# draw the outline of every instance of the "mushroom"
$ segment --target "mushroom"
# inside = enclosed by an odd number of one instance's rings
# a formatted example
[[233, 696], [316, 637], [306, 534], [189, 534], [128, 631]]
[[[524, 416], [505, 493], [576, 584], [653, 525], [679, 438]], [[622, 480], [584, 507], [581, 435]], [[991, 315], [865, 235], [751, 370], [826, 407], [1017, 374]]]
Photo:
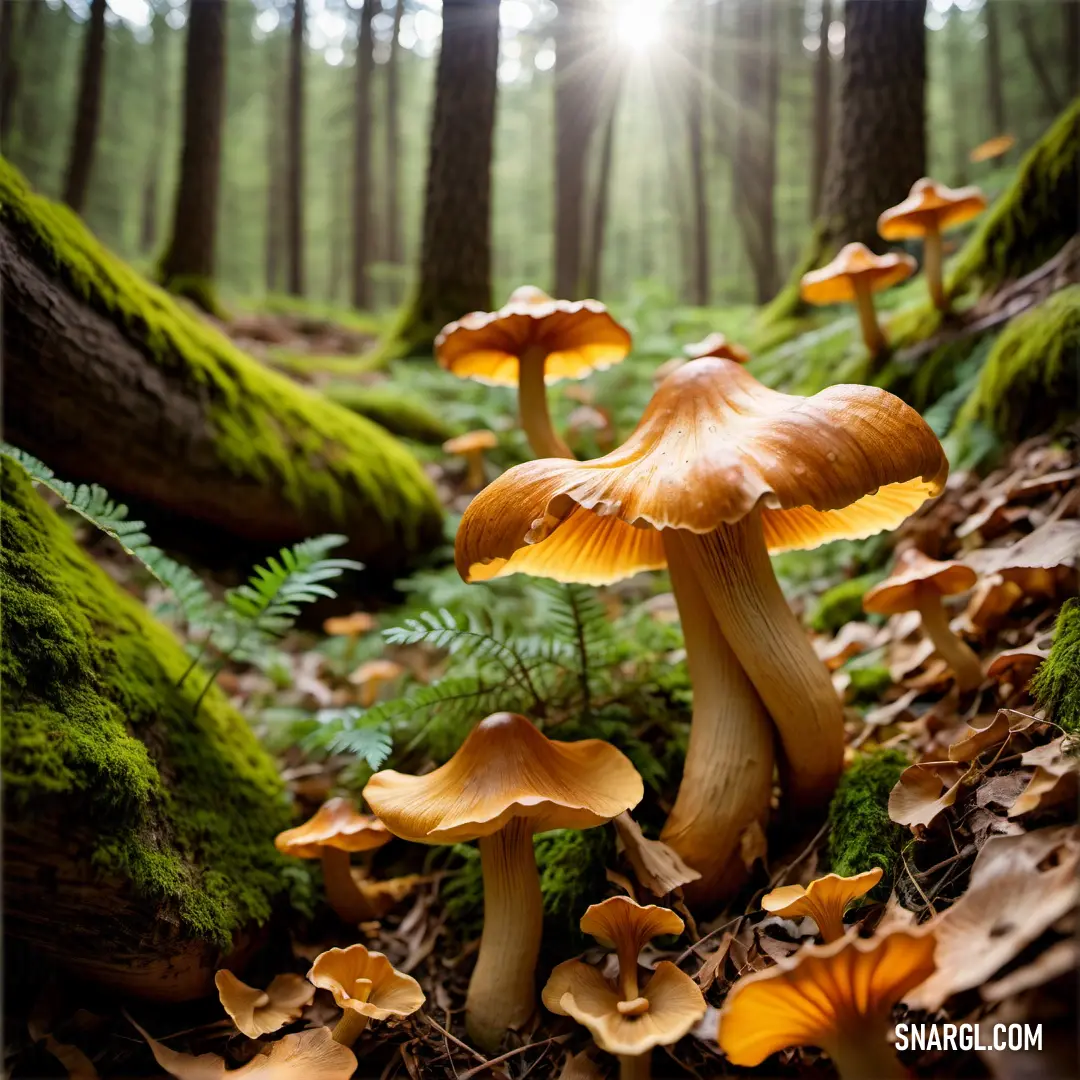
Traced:
[[343, 659], [347, 663], [352, 659], [358, 640], [364, 635], [377, 628], [378, 622], [375, 616], [370, 613], [362, 611], [357, 611], [345, 616], [328, 617], [323, 623], [323, 629], [326, 634], [332, 637], [345, 637], [347, 641]]
[[344, 1011], [333, 1031], [333, 1040], [350, 1048], [365, 1029], [370, 1019], [382, 1021], [394, 1017], [406, 1017], [417, 1011], [424, 1004], [425, 996], [418, 982], [410, 976], [395, 970], [383, 953], [367, 949], [363, 944], [356, 944], [344, 949], [334, 948], [321, 953], [314, 961], [307, 977], [315, 987], [331, 991], [336, 1004]]
[[480, 490], [486, 482], [484, 452], [493, 449], [497, 446], [497, 439], [494, 433], [489, 430], [480, 429], [446, 440], [442, 445], [443, 452], [464, 457], [467, 463], [466, 484], [470, 490]]
[[925, 176], [914, 183], [907, 198], [895, 206], [884, 211], [878, 218], [877, 229], [882, 238], [892, 241], [923, 237], [923, 266], [934, 306], [943, 312], [948, 308], [948, 300], [943, 286], [941, 232], [972, 219], [986, 208], [987, 202], [982, 192], [975, 186], [952, 189]]
[[702, 877], [686, 893], [711, 902], [736, 891], [745, 872], [740, 855], [740, 839], [759, 830], [768, 815], [773, 769], [771, 714], [783, 745], [788, 801], [794, 811], [816, 810], [828, 802], [843, 762], [842, 708], [832, 682], [778, 586], [767, 552], [816, 546], [834, 538], [862, 538], [895, 526], [944, 485], [948, 464], [937, 438], [918, 414], [894, 396], [871, 386], [833, 386], [808, 399], [766, 389], [737, 361], [709, 357], [687, 363], [664, 380], [629, 440], [610, 454], [589, 462], [536, 461], [513, 467], [488, 486], [467, 508], [457, 533], [455, 559], [464, 580], [475, 581], [524, 572], [561, 580], [603, 585], [668, 564], [680, 613], [694, 692], [694, 712], [682, 786], [661, 837]]
[[981, 143], [972, 149], [969, 154], [969, 160], [973, 163], [980, 163], [1000, 157], [1007, 153], [1015, 144], [1016, 140], [1013, 135], [1006, 133], [991, 138]]
[[377, 701], [380, 688], [385, 684], [398, 678], [405, 671], [401, 665], [389, 659], [378, 658], [363, 663], [349, 675], [349, 681], [360, 688], [360, 703], [363, 708], [370, 708]]
[[599, 1048], [620, 1058], [620, 1080], [649, 1080], [651, 1051], [654, 1047], [673, 1044], [689, 1032], [705, 1013], [706, 1003], [694, 980], [669, 961], [659, 961], [643, 986], [639, 981], [638, 956], [644, 945], [654, 937], [666, 934], [680, 935], [685, 927], [682, 918], [666, 908], [640, 905], [621, 895], [589, 907], [580, 922], [580, 929], [617, 951], [619, 974], [617, 982], [605, 978], [597, 968], [574, 959], [556, 966], [541, 994], [544, 1005], [553, 1013], [570, 1016], [589, 1030]]
[[734, 1065], [757, 1066], [770, 1055], [792, 1046], [818, 1046], [829, 1054], [842, 1080], [890, 1080], [907, 1076], [889, 1044], [893, 1006], [934, 972], [935, 937], [924, 930], [895, 929], [864, 940], [850, 934], [829, 944], [806, 946], [767, 970], [743, 977], [732, 988], [720, 1013], [718, 1037], [720, 1048]]
[[723, 333], [715, 332], [708, 335], [700, 341], [684, 346], [683, 351], [688, 359], [700, 359], [706, 357], [726, 358], [744, 364], [749, 362], [751, 357], [748, 351], [740, 345], [729, 340]]
[[253, 1040], [275, 1031], [298, 1018], [305, 1006], [311, 1004], [315, 990], [308, 981], [296, 974], [283, 974], [274, 977], [264, 992], [245, 984], [226, 968], [216, 972], [215, 981], [221, 1003], [239, 1031]]
[[353, 924], [373, 917], [373, 911], [368, 901], [358, 888], [351, 873], [350, 853], [374, 850], [390, 841], [392, 834], [377, 817], [359, 813], [350, 799], [334, 798], [325, 803], [306, 823], [276, 835], [275, 846], [284, 854], [306, 859], [320, 858], [328, 902], [342, 921]]
[[580, 379], [594, 369], [603, 369], [623, 360], [630, 350], [630, 334], [611, 317], [603, 303], [589, 299], [578, 301], [555, 300], [535, 286], [522, 286], [513, 292], [504, 308], [494, 312], [474, 312], [444, 327], [435, 340], [436, 357], [440, 365], [454, 374], [497, 385], [518, 385], [521, 422], [533, 451], [539, 457], [572, 457], [570, 450], [552, 428], [544, 385], [566, 378]]
[[888, 615], [914, 610], [919, 612], [923, 628], [939, 655], [949, 664], [961, 693], [976, 689], [982, 681], [981, 667], [977, 656], [950, 628], [941, 597], [966, 592], [973, 587], [977, 579], [974, 570], [959, 561], [935, 561], [914, 548], [907, 548], [897, 556], [892, 574], [884, 581], [868, 590], [863, 599], [863, 609], [869, 613]]
[[912, 256], [902, 253], [875, 254], [861, 243], [849, 243], [843, 247], [834, 259], [824, 267], [804, 275], [800, 282], [800, 294], [803, 300], [814, 305], [829, 305], [842, 302], [854, 302], [858, 312], [863, 340], [871, 357], [875, 358], [888, 347], [877, 319], [872, 294], [905, 280], [915, 272], [916, 264]]
[[533, 833], [557, 828], [584, 829], [603, 824], [639, 802], [644, 792], [641, 777], [621, 751], [602, 741], [557, 742], [547, 739], [524, 716], [500, 712], [480, 721], [448, 763], [423, 776], [407, 776], [394, 771], [377, 772], [364, 789], [364, 797], [395, 835], [418, 843], [441, 844], [479, 839], [484, 889], [484, 924], [477, 962], [471, 978], [466, 1003], [466, 1028], [481, 1048], [495, 1049], [507, 1030], [525, 1024], [535, 1009], [534, 977], [541, 937], [542, 902], [532, 840]]
[[828, 943], [843, 937], [845, 931], [843, 916], [847, 904], [867, 893], [877, 885], [882, 876], [882, 868], [876, 867], [871, 870], [851, 877], [845, 877], [832, 873], [811, 882], [808, 887], [797, 885], [780, 887], [769, 892], [761, 900], [762, 909], [772, 914], [787, 918], [810, 916], [814, 920], [824, 941]]

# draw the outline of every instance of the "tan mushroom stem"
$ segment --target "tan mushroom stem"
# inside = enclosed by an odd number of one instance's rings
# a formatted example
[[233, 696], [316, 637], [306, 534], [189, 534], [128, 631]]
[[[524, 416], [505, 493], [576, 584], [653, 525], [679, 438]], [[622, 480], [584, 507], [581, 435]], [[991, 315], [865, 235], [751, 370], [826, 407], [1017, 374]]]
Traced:
[[574, 458], [573, 453], [553, 428], [548, 408], [545, 379], [545, 366], [547, 350], [537, 345], [524, 350], [519, 359], [519, 407], [522, 425], [534, 454], [542, 458], [553, 457]]
[[931, 588], [921, 588], [916, 595], [916, 609], [920, 613], [923, 629], [934, 645], [936, 651], [949, 665], [954, 674], [958, 689], [963, 692], [976, 689], [982, 683], [982, 672], [979, 659], [969, 646], [950, 629], [948, 618], [939, 593]]
[[949, 307], [943, 284], [943, 253], [941, 232], [937, 224], [932, 222], [927, 225], [923, 240], [923, 266], [933, 304], [939, 310], [944, 311]]
[[740, 857], [740, 837], [755, 822], [765, 827], [770, 802], [774, 756], [772, 726], [764, 706], [720, 628], [702, 588], [682, 552], [681, 542], [671, 531], [665, 530], [664, 537], [672, 584], [681, 619], [693, 692], [693, 716], [683, 776], [676, 800], [660, 837], [703, 877], [683, 888], [690, 902], [710, 903], [734, 894], [745, 879], [747, 871]]
[[464, 455], [467, 463], [466, 484], [469, 489], [476, 490], [483, 488], [486, 481], [483, 452], [480, 448], [467, 451]]
[[861, 278], [854, 278], [853, 283], [856, 306], [858, 313], [863, 340], [871, 357], [877, 357], [886, 349], [887, 343], [879, 324], [871, 290], [869, 284]]
[[479, 839], [484, 897], [484, 921], [478, 957], [469, 986], [466, 1003], [466, 1024], [469, 1035], [482, 1049], [495, 1050], [507, 1030], [522, 1026], [535, 1010], [535, 970], [539, 954], [542, 924], [542, 898], [529, 821], [515, 817], [499, 832]]
[[343, 922], [355, 924], [375, 917], [375, 913], [370, 904], [357, 887], [351, 873], [350, 852], [329, 846], [323, 846], [321, 850], [321, 862], [327, 899], [331, 907]]
[[868, 1023], [865, 1017], [845, 1028], [842, 1038], [838, 1038], [826, 1048], [841, 1080], [865, 1080], [872, 1077], [876, 1080], [909, 1080], [911, 1074], [898, 1059], [887, 1038], [888, 1020], [881, 1023]]
[[813, 651], [808, 638], [788, 604], [772, 571], [758, 510], [737, 522], [700, 535], [683, 530], [671, 531], [669, 562], [680, 557], [689, 565], [727, 640], [776, 725], [782, 747], [785, 801], [789, 812], [822, 807], [830, 799], [842, 767], [844, 738], [842, 706], [826, 668]]
[[652, 1054], [650, 1050], [640, 1055], [618, 1055], [620, 1069], [619, 1074], [620, 1080], [651, 1080], [651, 1062]]
[[[332, 1036], [335, 1041], [351, 1048], [369, 1024], [368, 1016], [354, 1009], [346, 1007], [343, 1011], [343, 1015], [333, 1029]], [[350, 992], [350, 997], [361, 1002], [367, 1002], [372, 986], [371, 979], [358, 979]]]

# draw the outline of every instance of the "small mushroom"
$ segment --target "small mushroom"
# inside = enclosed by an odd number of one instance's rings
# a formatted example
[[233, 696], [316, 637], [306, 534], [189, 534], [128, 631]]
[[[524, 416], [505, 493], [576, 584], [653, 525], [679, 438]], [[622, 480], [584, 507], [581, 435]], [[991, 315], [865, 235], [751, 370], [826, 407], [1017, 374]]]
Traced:
[[275, 847], [284, 854], [306, 859], [320, 858], [328, 902], [343, 922], [355, 924], [374, 916], [371, 906], [357, 886], [351, 873], [350, 853], [374, 850], [390, 841], [392, 834], [377, 817], [359, 813], [350, 799], [334, 798], [323, 805], [312, 818], [300, 826], [280, 833], [275, 839]]
[[980, 163], [1001, 157], [1009, 151], [1015, 144], [1016, 140], [1013, 135], [1006, 133], [991, 138], [981, 143], [972, 149], [969, 154], [969, 160], [973, 163]]
[[360, 703], [362, 707], [369, 708], [377, 702], [380, 689], [383, 685], [396, 679], [402, 675], [405, 669], [399, 664], [389, 659], [379, 658], [363, 663], [349, 675], [349, 681], [360, 688]]
[[780, 887], [769, 892], [761, 900], [762, 910], [786, 918], [813, 917], [825, 944], [843, 937], [845, 930], [843, 919], [844, 910], [850, 902], [866, 894], [877, 885], [883, 874], [879, 867], [851, 877], [844, 877], [831, 873], [813, 881], [806, 887], [798, 885]]
[[544, 386], [566, 378], [580, 379], [595, 369], [604, 369], [623, 360], [630, 350], [630, 334], [612, 318], [603, 304], [591, 299], [576, 301], [555, 300], [533, 285], [516, 288], [503, 308], [494, 312], [474, 312], [444, 327], [435, 340], [435, 352], [439, 365], [457, 375], [497, 385], [518, 385], [521, 422], [534, 453], [541, 457], [572, 457], [570, 450], [552, 428]]
[[849, 243], [843, 247], [834, 259], [824, 267], [806, 274], [800, 280], [800, 294], [803, 300], [813, 305], [828, 305], [844, 302], [854, 302], [858, 312], [863, 339], [870, 356], [877, 358], [888, 346], [878, 322], [872, 294], [905, 280], [915, 272], [916, 262], [911, 256], [901, 253], [875, 254], [861, 243]]
[[357, 643], [361, 637], [377, 628], [378, 622], [375, 616], [370, 613], [362, 611], [358, 611], [347, 615], [327, 618], [323, 623], [323, 630], [328, 636], [347, 638], [343, 659], [345, 663], [350, 662], [354, 654]]
[[722, 332], [713, 332], [700, 341], [684, 346], [683, 351], [688, 359], [700, 359], [706, 357], [712, 357], [729, 359], [739, 363], [748, 363], [751, 358], [750, 353], [742, 346], [729, 340]]
[[933, 560], [915, 548], [908, 548], [898, 555], [891, 575], [884, 581], [868, 590], [863, 599], [864, 610], [870, 613], [889, 615], [915, 610], [920, 613], [923, 630], [933, 643], [936, 650], [952, 669], [958, 687], [963, 693], [977, 688], [982, 680], [981, 666], [977, 656], [950, 628], [941, 597], [966, 592], [974, 586], [977, 578], [973, 570], [961, 562]]
[[864, 940], [850, 934], [829, 944], [805, 946], [772, 968], [743, 977], [732, 988], [720, 1013], [718, 1037], [720, 1048], [734, 1065], [757, 1066], [772, 1054], [793, 1046], [815, 1046], [827, 1051], [842, 1080], [898, 1080], [908, 1075], [896, 1057], [889, 1042], [892, 1010], [899, 1000], [933, 974], [936, 941], [931, 932], [898, 928]]
[[884, 211], [878, 218], [877, 229], [882, 238], [892, 241], [923, 238], [923, 266], [934, 306], [943, 312], [949, 306], [943, 283], [942, 248], [942, 233], [975, 217], [986, 208], [987, 202], [982, 192], [975, 186], [953, 189], [928, 178], [921, 178], [914, 183], [907, 198], [895, 206]]
[[447, 453], [464, 457], [467, 463], [466, 484], [469, 490], [479, 491], [486, 483], [484, 452], [493, 449], [497, 446], [497, 439], [494, 433], [489, 430], [481, 429], [452, 438], [442, 444], [442, 449]]
[[418, 982], [410, 976], [394, 969], [385, 955], [368, 949], [363, 944], [356, 944], [344, 949], [333, 948], [320, 954], [314, 961], [307, 978], [316, 987], [330, 991], [343, 1014], [333, 1031], [333, 1040], [345, 1046], [352, 1047], [371, 1019], [382, 1021], [394, 1017], [404, 1018], [417, 1011], [424, 1004], [425, 996]]
[[603, 824], [639, 802], [644, 792], [641, 777], [621, 751], [602, 741], [557, 742], [545, 738], [525, 716], [497, 712], [479, 723], [447, 763], [424, 776], [407, 776], [391, 770], [377, 773], [364, 789], [364, 797], [395, 835], [418, 843], [441, 844], [478, 839], [484, 887], [484, 924], [477, 961], [471, 978], [466, 1003], [466, 1024], [471, 1037], [484, 1049], [495, 1050], [506, 1031], [524, 1024], [535, 1010], [534, 974], [540, 947], [542, 904], [532, 833], [556, 828], [583, 829]]
[[575, 959], [556, 966], [541, 995], [546, 1008], [559, 1015], [568, 1015], [589, 1029], [599, 1048], [620, 1058], [620, 1080], [649, 1080], [651, 1051], [657, 1046], [673, 1044], [689, 1032], [705, 1013], [706, 1003], [694, 980], [669, 961], [659, 962], [643, 986], [639, 980], [638, 954], [647, 942], [658, 935], [683, 933], [684, 921], [670, 909], [654, 906], [641, 906], [625, 896], [617, 896], [588, 908], [580, 923], [581, 930], [597, 938], [602, 945], [616, 949], [620, 974], [617, 982], [605, 978], [598, 969]]
[[275, 977], [263, 992], [243, 982], [225, 968], [216, 972], [215, 982], [222, 1005], [240, 1032], [253, 1039], [275, 1031], [298, 1018], [306, 1005], [311, 1004], [315, 990], [308, 981], [296, 974], [282, 974]]

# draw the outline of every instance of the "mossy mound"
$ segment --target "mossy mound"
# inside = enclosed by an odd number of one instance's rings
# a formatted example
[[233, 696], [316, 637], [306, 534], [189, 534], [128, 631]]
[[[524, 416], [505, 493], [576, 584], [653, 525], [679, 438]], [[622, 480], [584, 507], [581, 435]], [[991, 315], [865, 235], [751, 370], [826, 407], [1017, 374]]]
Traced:
[[[275, 535], [262, 538], [272, 543], [296, 539], [319, 532], [340, 531], [350, 535], [350, 553], [373, 565], [400, 565], [409, 554], [422, 552], [441, 537], [441, 513], [433, 486], [412, 454], [383, 429], [272, 371], [239, 350], [223, 335], [103, 247], [70, 209], [33, 193], [17, 170], [0, 158], [0, 222], [10, 230], [31, 259], [92, 310], [106, 318], [176, 385], [198, 400], [210, 432], [211, 447], [223, 474], [239, 481], [239, 487], [274, 492], [300, 532], [295, 536]], [[121, 495], [131, 494], [105, 476], [92, 476]], [[44, 448], [26, 447], [47, 457]]]
[[1047, 710], [1051, 719], [1070, 735], [1080, 734], [1080, 600], [1070, 599], [1062, 608], [1056, 622], [1052, 647], [1049, 656], [1039, 669], [1031, 683], [1031, 689], [1038, 702]]
[[[115, 963], [121, 953], [140, 963], [175, 946], [172, 936], [228, 951], [238, 933], [269, 918], [274, 899], [285, 888], [284, 863], [273, 847], [274, 834], [289, 825], [288, 801], [272, 761], [260, 748], [247, 724], [215, 686], [194, 709], [206, 677], [200, 670], [178, 687], [189, 660], [175, 638], [82, 552], [67, 527], [34, 490], [23, 469], [5, 457], [2, 463], [2, 546], [0, 580], [3, 596], [3, 755], [6, 930], [79, 966]], [[78, 870], [58, 877], [11, 868], [75, 864]], [[93, 926], [94, 896], [112, 916]], [[77, 876], [79, 891], [66, 892], [62, 882]], [[43, 826], [61, 822], [56, 833]]]
[[809, 625], [817, 632], [835, 634], [848, 622], [859, 620], [863, 617], [862, 599], [866, 592], [883, 578], [883, 572], [873, 572], [843, 581], [825, 591], [821, 596], [809, 619]]
[[976, 287], [984, 292], [1031, 272], [1054, 255], [1080, 228], [1080, 204], [1076, 198], [1080, 183], [1080, 97], [1068, 107], [1022, 161], [1014, 181], [992, 207], [956, 259], [946, 282], [951, 295]]
[[440, 444], [454, 435], [454, 429], [437, 416], [420, 398], [403, 392], [391, 386], [364, 386], [356, 383], [338, 382], [325, 387], [324, 393], [330, 400], [378, 424], [394, 435], [429, 444]]

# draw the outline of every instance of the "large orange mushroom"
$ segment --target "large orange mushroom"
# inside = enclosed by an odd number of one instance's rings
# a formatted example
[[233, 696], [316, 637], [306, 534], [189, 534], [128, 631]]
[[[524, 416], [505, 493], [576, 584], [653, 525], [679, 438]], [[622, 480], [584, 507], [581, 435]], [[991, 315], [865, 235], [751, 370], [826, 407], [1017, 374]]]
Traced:
[[842, 707], [828, 674], [782, 594], [769, 562], [768, 552], [816, 546], [831, 539], [864, 537], [894, 527], [943, 486], [948, 466], [937, 437], [915, 411], [880, 388], [835, 385], [808, 399], [765, 388], [740, 363], [719, 357], [691, 361], [666, 378], [625, 445], [591, 462], [537, 461], [513, 467], [479, 494], [463, 515], [456, 542], [456, 566], [466, 581], [484, 580], [521, 571], [562, 581], [602, 584], [668, 565], [683, 627], [694, 692], [694, 714], [682, 786], [662, 837], [703, 878], [687, 891], [713, 901], [739, 887], [740, 839], [761, 824], [768, 812], [773, 770], [771, 715], [783, 745], [787, 798], [792, 808], [819, 809], [829, 798], [843, 762]]
[[524, 1024], [536, 1009], [534, 979], [541, 938], [542, 904], [532, 833], [556, 828], [583, 829], [598, 826], [638, 804], [644, 792], [641, 778], [627, 758], [613, 746], [598, 740], [563, 742], [549, 740], [524, 716], [500, 712], [480, 721], [448, 763], [422, 776], [409, 776], [390, 770], [377, 773], [364, 788], [364, 797], [395, 835], [417, 843], [444, 844], [478, 839], [484, 887], [484, 924], [477, 962], [470, 981], [466, 1004], [466, 1024], [471, 1037], [485, 1049], [495, 1049], [506, 1031]]
[[574, 457], [552, 426], [544, 386], [566, 378], [580, 379], [593, 370], [606, 368], [623, 360], [630, 350], [630, 336], [600, 302], [589, 299], [577, 301], [555, 300], [535, 286], [523, 286], [515, 290], [504, 307], [494, 312], [473, 312], [445, 326], [434, 341], [438, 364], [457, 375], [497, 385], [518, 385], [520, 417], [532, 450], [540, 457]]

